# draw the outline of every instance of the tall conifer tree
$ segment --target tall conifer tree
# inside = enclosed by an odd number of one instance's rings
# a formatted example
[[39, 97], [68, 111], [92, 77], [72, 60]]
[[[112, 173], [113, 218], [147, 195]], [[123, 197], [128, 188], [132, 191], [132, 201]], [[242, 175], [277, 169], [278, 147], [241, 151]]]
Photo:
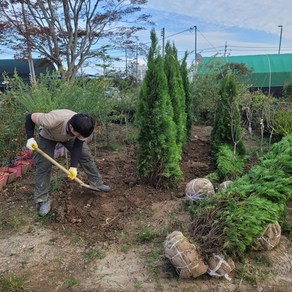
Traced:
[[185, 54], [182, 60], [180, 67], [181, 74], [182, 78], [183, 86], [185, 94], [185, 102], [186, 122], [186, 134], [187, 138], [189, 138], [191, 134], [192, 122], [192, 103], [190, 91], [190, 84], [188, 76], [187, 65], [186, 58], [187, 60], [188, 54], [186, 51]]
[[148, 56], [148, 68], [140, 92], [138, 101], [137, 120], [140, 130], [138, 141], [137, 166], [138, 174], [148, 182], [157, 187], [165, 187], [176, 186], [182, 175], [179, 164], [180, 158], [179, 151], [176, 142], [176, 127], [173, 118], [173, 111], [168, 91], [167, 81], [163, 65], [163, 59], [159, 53], [157, 42], [157, 38], [154, 30], [151, 31], [151, 45]]
[[185, 101], [185, 94], [181, 74], [180, 70], [180, 66], [177, 55], [177, 51], [174, 45], [173, 46], [167, 41], [165, 49], [166, 54], [165, 55], [164, 68], [168, 83], [168, 90], [170, 97], [173, 109], [174, 115], [174, 121], [176, 125], [177, 133], [176, 141], [178, 146], [181, 154], [182, 148], [186, 141], [186, 115], [185, 108], [186, 110]]

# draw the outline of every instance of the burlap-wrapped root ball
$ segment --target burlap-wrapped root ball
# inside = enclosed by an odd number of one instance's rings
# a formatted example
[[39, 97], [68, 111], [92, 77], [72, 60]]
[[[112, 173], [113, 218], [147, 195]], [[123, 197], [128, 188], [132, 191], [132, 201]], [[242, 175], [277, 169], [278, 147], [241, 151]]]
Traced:
[[233, 260], [232, 259], [228, 259], [226, 262], [222, 255], [217, 255], [213, 254], [208, 260], [208, 273], [210, 276], [217, 277], [224, 277], [228, 280], [230, 281], [232, 279], [229, 277], [229, 273], [233, 270], [235, 269], [235, 264]]
[[201, 199], [205, 198], [207, 196], [212, 196], [216, 193], [215, 192], [213, 185], [210, 180], [209, 180], [205, 178], [198, 178], [191, 180], [186, 186], [185, 191], [187, 203], [193, 204], [191, 202]]
[[178, 274], [182, 278], [189, 278], [193, 277], [195, 278], [207, 272], [207, 267], [203, 261], [194, 244], [191, 244], [183, 234], [179, 231], [175, 231], [169, 234], [164, 242], [164, 249], [165, 257], [169, 259], [175, 268]]
[[253, 246], [253, 249], [257, 251], [267, 251], [272, 249], [279, 244], [281, 236], [281, 228], [280, 223], [276, 222], [273, 224], [268, 224], [261, 236], [259, 237]]
[[220, 184], [219, 183], [218, 190], [219, 191], [220, 191], [227, 188], [227, 186], [231, 184], [233, 182], [229, 180], [227, 181], [225, 181]]

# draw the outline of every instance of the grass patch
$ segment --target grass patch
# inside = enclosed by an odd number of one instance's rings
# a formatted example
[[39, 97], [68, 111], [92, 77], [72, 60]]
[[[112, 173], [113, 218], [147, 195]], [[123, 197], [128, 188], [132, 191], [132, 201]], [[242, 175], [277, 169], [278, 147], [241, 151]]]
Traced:
[[7, 275], [0, 278], [0, 289], [1, 291], [10, 292], [18, 292], [27, 291], [24, 286], [25, 285], [25, 281], [24, 277], [20, 276], [11, 275]]
[[56, 176], [58, 177], [54, 177], [51, 181], [50, 188], [50, 193], [57, 191], [59, 191], [62, 184], [63, 178], [60, 176]]
[[18, 212], [13, 212], [9, 213], [6, 219], [6, 226], [8, 229], [19, 230], [20, 228], [21, 227], [25, 225], [26, 223], [25, 219], [24, 219], [22, 214]]
[[156, 290], [154, 291], [163, 291], [163, 289], [160, 280], [161, 277], [158, 275], [162, 272], [164, 264], [163, 257], [164, 252], [163, 250], [163, 246], [161, 242], [156, 242], [158, 243], [153, 243], [151, 247], [147, 250], [143, 256], [145, 262], [147, 267], [147, 270], [152, 278], [153, 278], [156, 284]]
[[72, 239], [71, 238], [71, 242], [72, 244], [76, 244], [83, 243], [85, 240], [82, 236], [78, 235], [74, 235]]
[[143, 219], [145, 219], [146, 215], [146, 213], [145, 208], [141, 207], [142, 208], [139, 208], [135, 211], [133, 215], [135, 216], [133, 217], [137, 220], [141, 220], [140, 221]]
[[166, 216], [167, 216], [168, 222], [168, 228], [167, 228], [169, 232], [172, 232], [174, 230], [179, 230], [183, 233], [186, 233], [188, 228], [187, 224], [184, 219], [179, 217], [179, 215], [178, 211], [169, 211]]
[[122, 251], [120, 252], [127, 253], [128, 253], [131, 248], [131, 245], [128, 244], [124, 244], [122, 245], [120, 250]]
[[59, 282], [59, 286], [60, 285], [66, 288], [71, 288], [75, 286], [79, 286], [80, 284], [80, 280], [75, 278], [72, 276], [68, 276], [64, 278], [64, 280]]
[[236, 271], [239, 276], [242, 280], [247, 282], [249, 284], [256, 285], [263, 282], [268, 276], [269, 274], [268, 266], [265, 266], [266, 260], [263, 256], [261, 259], [257, 259], [257, 264], [256, 264], [249, 259], [245, 259], [241, 266], [240, 264], [236, 270]]
[[37, 222], [41, 223], [41, 226], [46, 227], [50, 225], [51, 223], [55, 221], [55, 217], [56, 217], [54, 213], [50, 212], [45, 216], [43, 216], [43, 217], [38, 214], [38, 212], [35, 212], [33, 217], [35, 222]]
[[254, 264], [258, 266], [266, 267], [270, 267], [271, 265], [270, 261], [268, 257], [268, 256], [258, 253], [253, 253], [251, 254], [250, 255], [250, 259], [253, 260]]
[[133, 286], [134, 290], [137, 291], [143, 292], [144, 291], [148, 291], [144, 289], [142, 285], [142, 283], [138, 282], [139, 283], [135, 283]]
[[145, 226], [147, 227], [142, 228], [138, 233], [137, 235], [138, 239], [138, 241], [142, 243], [152, 241], [153, 239], [157, 237], [157, 233], [149, 228], [149, 227]]
[[98, 248], [91, 248], [87, 250], [83, 253], [84, 255], [84, 257], [86, 261], [91, 261], [97, 259], [103, 259], [105, 256], [103, 252]]

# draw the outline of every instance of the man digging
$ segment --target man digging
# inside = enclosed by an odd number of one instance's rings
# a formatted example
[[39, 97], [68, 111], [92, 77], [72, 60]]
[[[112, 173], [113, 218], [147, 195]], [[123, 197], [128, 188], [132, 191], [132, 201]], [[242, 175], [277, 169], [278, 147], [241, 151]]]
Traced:
[[[79, 163], [87, 175], [90, 186], [95, 190], [105, 192], [109, 192], [111, 188], [104, 183], [88, 146], [84, 141], [91, 135], [94, 129], [95, 123], [94, 119], [86, 113], [77, 113], [67, 109], [60, 109], [51, 111], [47, 113], [35, 113], [27, 114], [25, 122], [25, 126], [27, 138], [27, 142], [26, 147], [32, 150], [40, 149], [49, 156], [53, 158], [56, 144], [60, 143], [70, 151], [71, 159], [68, 178], [74, 180], [77, 175], [77, 165]], [[50, 212], [51, 208], [51, 201], [49, 192], [50, 186], [50, 178], [52, 163], [41, 154], [36, 151], [35, 156], [36, 165], [35, 180], [34, 199], [39, 208], [38, 212], [40, 216], [44, 216]], [[35, 125], [39, 125], [38, 142], [34, 139], [34, 133]]]

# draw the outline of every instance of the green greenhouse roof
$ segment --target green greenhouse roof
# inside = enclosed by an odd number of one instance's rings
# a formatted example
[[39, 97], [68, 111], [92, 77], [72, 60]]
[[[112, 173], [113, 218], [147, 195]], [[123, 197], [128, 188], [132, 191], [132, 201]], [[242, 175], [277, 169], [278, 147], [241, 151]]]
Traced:
[[241, 63], [245, 64], [247, 68], [251, 69], [252, 71], [247, 81], [251, 87], [274, 87], [283, 86], [287, 82], [292, 82], [292, 54], [267, 54], [265, 55], [257, 55], [237, 56], [215, 57], [204, 57], [199, 65], [199, 72], [203, 73], [207, 73], [209, 65], [223, 65], [229, 63]]

